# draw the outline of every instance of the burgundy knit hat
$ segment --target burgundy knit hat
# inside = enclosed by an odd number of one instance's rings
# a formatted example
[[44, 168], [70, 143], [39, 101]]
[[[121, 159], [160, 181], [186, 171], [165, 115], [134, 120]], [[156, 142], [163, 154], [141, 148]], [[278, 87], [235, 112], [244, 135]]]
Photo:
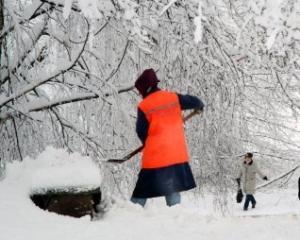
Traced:
[[160, 82], [157, 78], [155, 71], [151, 68], [152, 69], [148, 69], [144, 70], [144, 71], [135, 82], [135, 86], [140, 93], [143, 97], [146, 97], [149, 92], [153, 87], [157, 87], [158, 82]]

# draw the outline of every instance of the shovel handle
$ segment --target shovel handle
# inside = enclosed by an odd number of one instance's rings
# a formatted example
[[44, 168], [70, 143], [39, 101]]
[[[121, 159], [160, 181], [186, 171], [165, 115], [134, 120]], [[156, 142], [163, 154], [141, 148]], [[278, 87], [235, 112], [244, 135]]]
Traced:
[[203, 111], [199, 110], [195, 110], [193, 111], [183, 118], [183, 121], [186, 122], [187, 121], [194, 116], [201, 113]]
[[126, 161], [127, 161], [140, 152], [141, 152], [144, 147], [143, 145], [137, 148], [133, 151], [131, 152], [123, 158], [121, 159], [110, 159], [106, 162], [113, 163], [122, 163]]

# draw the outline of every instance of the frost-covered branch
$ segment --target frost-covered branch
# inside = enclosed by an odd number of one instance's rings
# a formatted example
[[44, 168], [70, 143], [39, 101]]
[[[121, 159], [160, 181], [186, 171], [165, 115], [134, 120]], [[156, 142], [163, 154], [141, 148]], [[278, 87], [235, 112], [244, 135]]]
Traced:
[[[44, 3], [39, 0], [35, 0], [32, 4], [25, 9], [21, 19], [16, 23], [11, 24], [8, 28], [4, 29], [3, 28], [0, 35], [0, 39], [1, 39], [5, 38], [8, 34], [15, 30], [16, 26], [18, 25], [22, 25], [26, 24], [31, 21], [32, 21], [41, 16], [45, 14], [46, 15], [48, 15], [53, 9], [53, 7], [47, 8], [43, 8]], [[5, 1], [6, 0], [2, 1], [5, 2]]]
[[87, 21], [88, 30], [85, 39], [85, 41], [81, 48], [77, 53], [72, 61], [68, 63], [64, 66], [59, 68], [51, 74], [41, 77], [41, 80], [36, 79], [36, 80], [31, 81], [31, 83], [27, 85], [21, 87], [21, 88], [22, 89], [8, 97], [4, 97], [0, 98], [0, 109], [8, 103], [21, 97], [30, 92], [34, 90], [40, 86], [65, 73], [75, 66], [82, 53], [83, 52], [89, 37], [89, 25]]
[[176, 0], [170, 0], [170, 2], [165, 6], [164, 7], [159, 14], [159, 16], [161, 16], [176, 2], [178, 1]]
[[[62, 117], [55, 108], [51, 109], [51, 110], [55, 115], [60, 124], [64, 135], [65, 135], [65, 131], [64, 128], [67, 128], [71, 130], [76, 134], [87, 144], [91, 147], [94, 148], [94, 145], [98, 150], [94, 152], [100, 152], [100, 153], [103, 157], [103, 150], [100, 144], [91, 137], [89, 136], [85, 133], [79, 130], [69, 122]], [[65, 140], [66, 146], [67, 144], [67, 140]], [[93, 145], [91, 145], [92, 143]]]
[[258, 186], [256, 189], [260, 189], [268, 186], [284, 178], [293, 173], [299, 168], [300, 168], [300, 165], [298, 165], [294, 167], [288, 171], [274, 178], [268, 182], [264, 184]]

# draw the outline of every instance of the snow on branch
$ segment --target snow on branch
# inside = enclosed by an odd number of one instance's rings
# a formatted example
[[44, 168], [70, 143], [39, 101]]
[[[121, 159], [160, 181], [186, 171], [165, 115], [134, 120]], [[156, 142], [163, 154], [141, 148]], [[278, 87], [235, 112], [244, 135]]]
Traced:
[[[73, 103], [81, 101], [95, 99], [100, 98], [100, 95], [95, 93], [84, 93], [86, 94], [81, 94], [73, 95], [69, 97], [57, 99], [50, 101], [45, 101], [41, 104], [40, 100], [39, 99], [39, 104], [35, 105], [36, 106], [32, 105], [28, 108], [27, 112], [34, 112], [47, 110], [54, 107], [59, 106], [70, 103]], [[117, 91], [118, 94], [130, 91], [134, 89], [134, 87], [124, 87], [126, 88], [122, 88]], [[108, 97], [113, 94], [110, 93], [107, 93], [103, 96]]]
[[55, 7], [51, 7], [48, 9], [44, 9], [43, 7], [44, 3], [39, 0], [36, 0], [28, 7], [24, 10], [24, 15], [23, 13], [22, 17], [18, 22], [14, 23], [7, 28], [2, 30], [1, 34], [0, 35], [0, 39], [2, 39], [4, 38], [11, 32], [16, 28], [16, 25], [22, 25], [44, 14], [51, 12], [54, 8]]
[[[51, 112], [53, 112], [59, 122], [60, 125], [63, 132], [65, 131], [64, 128], [67, 128], [71, 130], [75, 133], [87, 144], [92, 148], [94, 148], [93, 146], [93, 144], [96, 148], [95, 152], [98, 153], [99, 151], [102, 156], [104, 155], [103, 150], [101, 146], [98, 142], [93, 139], [93, 137], [89, 136], [85, 133], [80, 130], [65, 119], [61, 116], [60, 115], [55, 109], [51, 109]], [[64, 133], [63, 134], [64, 136]]]
[[88, 93], [84, 94], [73, 95], [70, 97], [61, 98], [50, 101], [45, 100], [42, 104], [40, 100], [37, 101], [37, 104], [30, 104], [32, 105], [28, 107], [27, 112], [31, 112], [47, 110], [48, 109], [62, 105], [69, 103], [80, 102], [78, 101], [88, 100], [96, 98], [100, 97], [99, 96], [98, 94]]
[[44, 4], [44, 3], [39, 0], [33, 0], [29, 7], [27, 7], [24, 11], [22, 15], [23, 19], [29, 20], [33, 18], [41, 9]]
[[[65, 1], [52, 0], [54, 1], [44, 0], [39, 0], [44, 3], [48, 3], [49, 5], [54, 7], [56, 6], [62, 8], [66, 7], [65, 6], [62, 2], [63, 2]], [[81, 10], [77, 7], [71, 4], [70, 7], [70, 9], [76, 12], [81, 12]]]
[[[5, 121], [13, 117], [13, 112], [17, 112], [17, 113], [25, 116], [30, 117], [26, 115], [31, 112], [36, 112], [43, 111], [55, 108], [55, 107], [60, 106], [67, 104], [72, 103], [83, 101], [100, 98], [101, 97], [99, 94], [90, 92], [92, 93], [85, 93], [77, 94], [67, 97], [60, 98], [49, 101], [50, 100], [43, 100], [39, 99], [36, 101], [32, 101], [30, 104], [26, 103], [26, 105], [22, 104], [18, 105], [13, 108], [13, 111], [9, 112], [2, 113], [0, 116], [0, 121], [4, 122]], [[116, 92], [119, 94], [131, 91], [134, 89], [134, 86], [130, 86], [128, 87], [121, 88]], [[104, 97], [108, 97], [112, 95], [114, 93], [106, 93], [105, 92]]]
[[178, 0], [171, 0], [162, 10], [159, 14], [159, 16], [162, 16], [174, 3]]
[[62, 74], [68, 71], [75, 66], [85, 48], [87, 41], [88, 43], [89, 33], [89, 24], [87, 20], [86, 21], [88, 28], [85, 40], [81, 48], [77, 53], [71, 62], [70, 62], [64, 65], [66, 66], [61, 67], [52, 73], [42, 77], [41, 76], [42, 80], [34, 80], [29, 84], [20, 88], [21, 90], [13, 94], [8, 97], [4, 97], [0, 98], [0, 108], [1, 108], [6, 105], [6, 104], [23, 96], [29, 92], [34, 90], [38, 87], [48, 82]]

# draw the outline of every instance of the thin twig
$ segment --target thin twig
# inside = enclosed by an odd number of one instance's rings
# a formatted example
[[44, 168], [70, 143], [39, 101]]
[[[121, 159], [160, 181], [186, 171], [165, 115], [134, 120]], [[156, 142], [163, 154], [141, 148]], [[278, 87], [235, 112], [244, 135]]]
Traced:
[[110, 80], [118, 71], [124, 59], [127, 52], [127, 47], [128, 49], [129, 43], [131, 41], [127, 40], [122, 56], [116, 68], [116, 69], [113, 70], [110, 75], [105, 81], [106, 82]]
[[12, 118], [13, 125], [14, 127], [14, 131], [16, 139], [18, 152], [20, 157], [21, 161], [23, 161], [23, 159], [20, 146], [19, 142], [19, 138], [16, 124], [15, 119], [16, 118]]

